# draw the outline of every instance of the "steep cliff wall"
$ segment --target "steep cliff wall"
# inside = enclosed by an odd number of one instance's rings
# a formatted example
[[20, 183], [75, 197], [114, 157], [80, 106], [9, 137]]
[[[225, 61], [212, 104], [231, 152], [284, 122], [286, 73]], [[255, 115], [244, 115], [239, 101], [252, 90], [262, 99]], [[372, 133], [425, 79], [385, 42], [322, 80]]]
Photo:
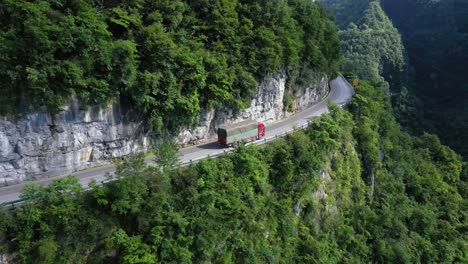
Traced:
[[101, 164], [112, 158], [117, 158], [137, 152], [147, 150], [150, 145], [150, 139], [145, 124], [136, 113], [124, 107], [119, 103], [112, 104], [104, 107], [94, 107], [86, 109], [81, 109], [79, 104], [74, 100], [68, 106], [58, 113], [53, 115], [47, 112], [40, 112], [29, 114], [19, 120], [11, 121], [4, 119], [0, 119], [0, 185], [8, 185], [24, 181], [65, 174], [81, 169]]
[[[215, 129], [221, 125], [236, 123], [248, 119], [252, 119], [269, 123], [283, 119], [293, 114], [286, 111], [283, 100], [285, 95], [286, 87], [286, 75], [281, 73], [275, 76], [267, 78], [261, 83], [254, 98], [252, 99], [250, 107], [238, 113], [234, 113], [226, 110], [216, 110], [204, 111], [201, 115], [201, 120], [199, 125], [195, 127], [190, 127], [183, 130], [175, 140], [180, 144], [194, 144], [206, 141], [215, 136]], [[310, 106], [320, 101], [329, 92], [328, 79], [324, 76], [320, 76], [317, 81], [308, 86], [301, 87], [297, 86], [292, 88], [293, 100], [293, 111], [301, 111]]]
[[[126, 107], [121, 103], [116, 103], [106, 106], [87, 108], [80, 105], [75, 99], [58, 113], [53, 115], [45, 111], [29, 114], [16, 120], [9, 120], [0, 117], [0, 186], [13, 184], [25, 181], [66, 174], [78, 170], [105, 163], [112, 159], [124, 157], [130, 154], [148, 150], [151, 145], [150, 131], [141, 116]], [[249, 108], [237, 114], [224, 110], [212, 110], [201, 113], [201, 120], [198, 126], [185, 129], [176, 137], [176, 141], [181, 144], [192, 144], [206, 141], [214, 136], [215, 128], [222, 124], [231, 124], [247, 119], [255, 119], [259, 121], [271, 122], [279, 120], [291, 114], [285, 111], [283, 102], [286, 86], [286, 77], [283, 73], [273, 77], [266, 78], [261, 84]], [[292, 91], [295, 97], [294, 106], [296, 110], [301, 110], [321, 100], [328, 91], [328, 80], [322, 76], [319, 81], [309, 87], [297, 87]]]

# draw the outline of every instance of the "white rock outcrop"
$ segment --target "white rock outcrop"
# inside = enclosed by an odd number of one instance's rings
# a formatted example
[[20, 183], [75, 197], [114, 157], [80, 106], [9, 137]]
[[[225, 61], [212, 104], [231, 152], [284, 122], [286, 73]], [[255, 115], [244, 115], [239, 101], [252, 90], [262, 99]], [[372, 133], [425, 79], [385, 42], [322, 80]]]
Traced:
[[[293, 114], [285, 110], [283, 101], [286, 90], [286, 76], [281, 73], [276, 76], [267, 78], [260, 84], [256, 94], [252, 100], [250, 107], [236, 114], [231, 111], [225, 110], [218, 110], [212, 109], [201, 113], [199, 126], [185, 128], [176, 138], [176, 142], [182, 145], [203, 143], [215, 136], [215, 129], [221, 125], [237, 123], [244, 120], [252, 119], [263, 122], [269, 123], [280, 120]], [[301, 87], [297, 86], [292, 89], [293, 97], [293, 111], [301, 111], [318, 102], [329, 92], [328, 79], [323, 75], [319, 81], [306, 87]]]
[[[85, 107], [79, 104], [76, 100], [72, 100], [70, 104], [54, 115], [42, 110], [14, 120], [0, 117], [0, 186], [15, 184], [28, 180], [32, 180], [66, 174], [79, 170], [105, 163], [112, 159], [119, 158], [138, 152], [147, 151], [151, 145], [150, 131], [143, 118], [139, 114], [120, 103], [116, 103], [105, 106]], [[224, 110], [210, 110], [202, 112], [200, 116], [200, 124], [195, 127], [189, 127], [185, 129], [176, 137], [176, 141], [181, 144], [192, 144], [206, 141], [214, 136], [215, 128], [222, 124], [231, 124], [247, 119], [255, 119], [259, 121], [272, 122], [291, 115], [284, 110], [283, 100], [286, 88], [286, 77], [283, 73], [276, 76], [266, 78], [261, 84], [249, 108], [237, 114]], [[322, 77], [319, 81], [308, 87], [297, 87], [292, 90], [295, 98], [293, 105], [296, 110], [301, 110], [321, 100], [328, 91], [328, 81], [326, 77]]]
[[119, 104], [113, 104], [106, 106], [83, 109], [74, 99], [68, 106], [58, 113], [53, 115], [45, 111], [29, 114], [24, 117], [14, 121], [8, 120], [4, 118], [0, 119], [0, 185], [10, 185], [27, 180], [31, 180], [70, 173], [74, 171], [101, 164], [113, 158], [119, 158], [140, 151], [146, 151], [150, 146], [149, 132], [144, 123], [136, 113], [123, 107]]

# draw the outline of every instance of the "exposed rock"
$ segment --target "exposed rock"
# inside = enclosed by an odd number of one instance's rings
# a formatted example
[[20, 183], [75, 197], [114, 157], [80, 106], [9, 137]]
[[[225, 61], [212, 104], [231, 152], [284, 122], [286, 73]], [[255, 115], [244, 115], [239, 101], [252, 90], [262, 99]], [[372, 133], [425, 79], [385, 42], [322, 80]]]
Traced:
[[[336, 205], [332, 205], [328, 204], [325, 200], [329, 196], [329, 192], [330, 184], [332, 184], [332, 178], [330, 174], [326, 168], [323, 168], [319, 174], [320, 179], [320, 183], [316, 191], [311, 194], [312, 200], [317, 203], [321, 203], [325, 204], [325, 210], [319, 210], [316, 216], [315, 221], [319, 226], [320, 218], [324, 212], [331, 212], [336, 213], [337, 211]], [[303, 210], [302, 206], [304, 201], [300, 200], [295, 203], [293, 208], [296, 215], [299, 216], [301, 215]], [[328, 169], [330, 166], [328, 163]]]
[[29, 114], [22, 118], [13, 121], [0, 118], [0, 185], [10, 185], [25, 181], [60, 175], [103, 163], [113, 158], [117, 158], [148, 149], [150, 145], [149, 131], [139, 115], [130, 109], [126, 109], [119, 103], [98, 107], [83, 109], [75, 99], [70, 104], [55, 115], [45, 112], [40, 112]]
[[0, 264], [6, 264], [10, 263], [8, 260], [8, 259], [7, 255], [5, 255], [1, 253], [0, 254]]
[[[215, 136], [216, 128], [222, 125], [237, 123], [246, 120], [251, 119], [268, 123], [280, 120], [291, 115], [285, 110], [283, 101], [286, 88], [286, 77], [282, 72], [279, 75], [267, 78], [261, 83], [255, 97], [252, 99], [250, 107], [236, 114], [230, 111], [223, 109], [212, 109], [201, 113], [201, 120], [199, 126], [186, 128], [176, 137], [176, 142], [183, 145], [196, 144], [206, 141]], [[293, 87], [293, 93], [295, 98], [294, 111], [301, 111], [310, 106], [320, 101], [329, 92], [328, 83], [328, 79], [323, 75], [319, 82], [307, 87]]]
[[326, 169], [322, 169], [320, 173], [320, 178], [321, 182], [316, 192], [313, 193], [314, 200], [316, 201], [320, 201], [327, 198], [328, 196], [326, 189], [326, 187], [327, 183], [331, 181], [332, 179], [329, 173]]
[[[8, 264], [17, 263], [12, 259], [16, 256], [13, 254], [6, 254], [6, 252], [2, 252], [6, 250], [5, 246], [3, 246], [1, 250], [0, 248], [0, 264]], [[6, 245], [6, 242], [4, 238], [0, 238], [0, 243], [1, 245]]]
[[[71, 100], [70, 104], [66, 105], [56, 114], [40, 111], [26, 115], [16, 120], [9, 120], [0, 117], [0, 186], [15, 184], [25, 181], [61, 175], [105, 163], [111, 159], [120, 158], [134, 153], [148, 150], [151, 145], [150, 132], [141, 116], [123, 103], [116, 103], [105, 106], [87, 108], [83, 106], [76, 100]], [[251, 103], [250, 107], [239, 113], [235, 114], [231, 111], [220, 109], [212, 109], [201, 113], [199, 126], [186, 128], [175, 138], [179, 144], [192, 144], [206, 141], [214, 136], [215, 130], [219, 125], [236, 123], [248, 119], [269, 122], [277, 121], [291, 114], [285, 111], [283, 101], [286, 85], [286, 76], [281, 73], [276, 76], [267, 78], [261, 83], [258, 90]], [[292, 90], [295, 97], [295, 110], [299, 111], [321, 100], [328, 91], [328, 81], [326, 77], [322, 77], [320, 81], [308, 87], [296, 87]]]

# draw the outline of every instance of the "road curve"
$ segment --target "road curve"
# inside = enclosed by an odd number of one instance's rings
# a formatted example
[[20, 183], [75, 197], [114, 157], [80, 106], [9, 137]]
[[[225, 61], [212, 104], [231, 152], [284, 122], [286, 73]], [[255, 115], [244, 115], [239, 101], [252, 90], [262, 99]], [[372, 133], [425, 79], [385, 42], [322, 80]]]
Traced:
[[[270, 124], [266, 128], [268, 137], [255, 143], [260, 144], [270, 141], [277, 137], [283, 136], [294, 129], [300, 127], [307, 125], [309, 120], [328, 112], [328, 102], [332, 102], [340, 106], [344, 105], [354, 96], [354, 91], [350, 84], [341, 76], [330, 82], [330, 94], [320, 102], [286, 119]], [[185, 164], [208, 157], [224, 155], [229, 149], [220, 149], [215, 141], [195, 146], [185, 148], [180, 150], [181, 163]], [[107, 173], [113, 174], [115, 171], [115, 167], [113, 164], [76, 172], [73, 175], [80, 179], [81, 186], [87, 186], [93, 180], [100, 182], [104, 181]], [[20, 199], [20, 192], [26, 183], [13, 185], [0, 188], [0, 204], [12, 202]], [[67, 175], [34, 181], [35, 184], [44, 185], [48, 185], [54, 180]], [[147, 163], [151, 163], [155, 157], [149, 157], [145, 159]]]

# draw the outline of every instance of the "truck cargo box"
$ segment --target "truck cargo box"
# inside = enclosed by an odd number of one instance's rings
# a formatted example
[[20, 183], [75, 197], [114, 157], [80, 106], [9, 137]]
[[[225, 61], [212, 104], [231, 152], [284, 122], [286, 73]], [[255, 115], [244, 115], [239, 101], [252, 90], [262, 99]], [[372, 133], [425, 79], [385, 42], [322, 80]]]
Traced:
[[234, 144], [238, 142], [251, 140], [253, 139], [257, 139], [259, 135], [259, 122], [252, 120], [246, 120], [248, 121], [243, 121], [239, 123], [230, 125], [222, 126], [218, 128], [218, 142], [222, 145], [230, 145]]

